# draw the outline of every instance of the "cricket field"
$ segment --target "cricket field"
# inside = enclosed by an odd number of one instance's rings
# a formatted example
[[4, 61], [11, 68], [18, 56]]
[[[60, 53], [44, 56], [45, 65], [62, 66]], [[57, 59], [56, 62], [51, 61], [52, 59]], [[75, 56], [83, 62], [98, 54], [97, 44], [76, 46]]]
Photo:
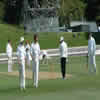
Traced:
[[[64, 80], [60, 77], [60, 67], [59, 60], [55, 61], [55, 62], [51, 60], [52, 63], [44, 64], [40, 64], [40, 73], [41, 71], [40, 77], [42, 77], [39, 81], [39, 87], [37, 88], [33, 87], [33, 82], [31, 76], [26, 78], [26, 90], [24, 91], [20, 91], [19, 86], [19, 79], [17, 71], [18, 71], [18, 64], [14, 64], [13, 67], [14, 71], [13, 74], [11, 74], [7, 73], [7, 64], [0, 64], [0, 100], [99, 100], [100, 96], [100, 76], [99, 71], [100, 73], [100, 66], [99, 68], [100, 62], [100, 57], [98, 56], [96, 57], [97, 69], [97, 74], [93, 73], [90, 73], [89, 75], [87, 68], [87, 60], [85, 56], [83, 57], [69, 57], [69, 61], [66, 67], [68, 68], [66, 70], [68, 75], [68, 79]], [[26, 76], [28, 75], [27, 72], [31, 73], [31, 71], [29, 72], [28, 71], [26, 67]], [[59, 75], [55, 74], [53, 73], [59, 73]], [[48, 76], [48, 78], [43, 78], [46, 76]]]

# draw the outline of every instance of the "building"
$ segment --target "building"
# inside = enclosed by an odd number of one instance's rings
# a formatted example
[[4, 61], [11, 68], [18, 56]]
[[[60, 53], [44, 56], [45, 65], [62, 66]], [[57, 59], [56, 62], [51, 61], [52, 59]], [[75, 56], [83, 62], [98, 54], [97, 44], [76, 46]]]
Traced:
[[98, 32], [98, 28], [96, 22], [88, 22], [84, 21], [86, 22], [76, 21], [72, 21], [70, 24], [71, 28], [73, 32]]
[[59, 17], [58, 19], [59, 16], [57, 15], [57, 11], [59, 8], [60, 7], [59, 2], [61, 0], [45, 0], [45, 3], [44, 1], [43, 3], [44, 0], [24, 0], [24, 24], [25, 32], [55, 32], [59, 31], [58, 26], [59, 28], [59, 19], [58, 21]]

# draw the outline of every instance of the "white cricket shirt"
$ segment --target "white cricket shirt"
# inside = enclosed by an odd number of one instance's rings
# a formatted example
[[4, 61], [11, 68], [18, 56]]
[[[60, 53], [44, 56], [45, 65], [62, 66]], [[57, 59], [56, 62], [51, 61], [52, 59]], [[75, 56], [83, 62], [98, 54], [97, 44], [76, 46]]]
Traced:
[[40, 48], [39, 43], [32, 43], [31, 46], [31, 54], [35, 60], [35, 58], [39, 58], [40, 54]]
[[59, 49], [60, 51], [60, 56], [66, 58], [68, 57], [68, 50], [67, 43], [66, 43], [63, 41], [60, 45]]
[[13, 53], [12, 47], [10, 43], [8, 43], [6, 47], [6, 52], [8, 57], [12, 57], [12, 51]]
[[24, 45], [22, 45], [20, 44], [17, 49], [17, 55], [19, 60], [25, 60], [26, 54], [25, 48]]
[[92, 37], [88, 40], [88, 55], [95, 55], [96, 47], [95, 39]]

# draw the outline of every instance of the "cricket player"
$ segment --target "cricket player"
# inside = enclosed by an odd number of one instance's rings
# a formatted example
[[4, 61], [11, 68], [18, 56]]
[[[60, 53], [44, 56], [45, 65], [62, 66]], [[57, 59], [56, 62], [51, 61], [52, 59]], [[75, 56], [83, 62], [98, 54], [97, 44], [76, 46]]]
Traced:
[[6, 46], [6, 51], [8, 59], [8, 72], [12, 72], [12, 56], [13, 48], [12, 50], [11, 40], [8, 40], [8, 44]]
[[38, 81], [39, 67], [39, 61], [40, 51], [40, 47], [38, 41], [38, 37], [35, 33], [34, 37], [34, 41], [31, 45], [31, 49], [32, 63], [33, 64], [32, 67], [33, 75], [34, 85], [37, 89], [38, 85]]
[[92, 36], [92, 33], [89, 34], [88, 47], [88, 56], [89, 68], [89, 72], [93, 72], [92, 71], [96, 72], [96, 63], [95, 58], [96, 48], [96, 44], [95, 40]]
[[66, 79], [66, 62], [68, 55], [68, 50], [67, 43], [64, 42], [64, 37], [61, 36], [60, 39], [60, 46], [59, 47], [61, 60], [61, 66], [62, 78], [65, 79]]
[[48, 55], [46, 51], [47, 50], [42, 50], [41, 53], [42, 64], [48, 63], [47, 62]]
[[30, 70], [31, 64], [31, 60], [32, 60], [30, 52], [30, 45], [28, 41], [27, 40], [25, 45], [26, 55], [26, 63]]
[[24, 45], [24, 37], [21, 37], [20, 39], [20, 43], [17, 49], [17, 54], [19, 67], [19, 76], [20, 88], [21, 90], [25, 90], [25, 61], [26, 53]]

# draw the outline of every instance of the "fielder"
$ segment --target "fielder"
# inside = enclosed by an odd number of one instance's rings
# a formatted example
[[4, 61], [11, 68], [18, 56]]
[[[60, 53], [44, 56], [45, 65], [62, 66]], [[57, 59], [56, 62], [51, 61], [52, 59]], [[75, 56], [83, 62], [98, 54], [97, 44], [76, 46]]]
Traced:
[[48, 55], [46, 51], [47, 50], [42, 50], [41, 53], [40, 57], [41, 55], [42, 64], [46, 64], [47, 62]]
[[27, 40], [25, 45], [26, 57], [26, 63], [30, 70], [31, 64], [31, 60], [32, 60], [30, 52], [30, 46], [28, 42]]
[[6, 51], [8, 59], [8, 72], [12, 72], [12, 56], [13, 48], [12, 50], [11, 40], [8, 40], [8, 43], [6, 47]]
[[17, 54], [19, 67], [19, 76], [20, 88], [21, 90], [25, 90], [25, 61], [26, 53], [24, 45], [24, 37], [21, 37], [20, 39], [20, 43], [17, 49]]
[[95, 40], [92, 36], [92, 33], [89, 34], [88, 47], [88, 58], [89, 68], [89, 72], [93, 72], [92, 71], [96, 72], [96, 63], [95, 58], [96, 48], [96, 44]]
[[64, 42], [64, 37], [61, 37], [60, 40], [60, 46], [59, 47], [61, 60], [61, 66], [62, 78], [65, 79], [66, 79], [66, 62], [68, 55], [68, 50], [67, 43]]
[[32, 67], [33, 75], [34, 85], [37, 89], [38, 86], [38, 81], [39, 67], [39, 61], [40, 51], [40, 47], [38, 41], [38, 36], [36, 35], [34, 35], [34, 43], [31, 44], [31, 49], [32, 63], [33, 64]]

